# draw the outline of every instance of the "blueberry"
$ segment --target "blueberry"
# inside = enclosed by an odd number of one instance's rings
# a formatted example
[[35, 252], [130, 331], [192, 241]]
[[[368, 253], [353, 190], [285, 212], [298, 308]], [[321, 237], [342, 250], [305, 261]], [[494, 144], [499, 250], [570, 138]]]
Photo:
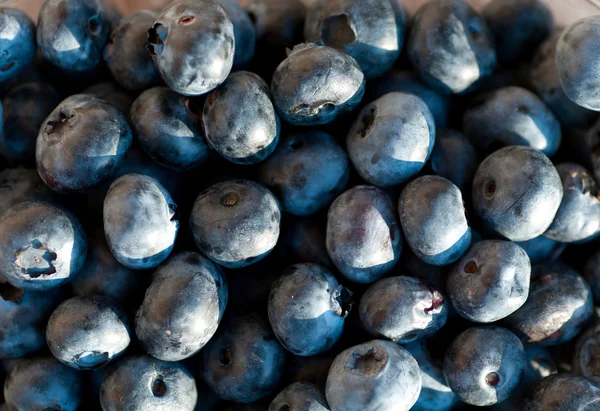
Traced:
[[265, 81], [255, 74], [244, 71], [239, 71], [231, 74], [225, 82], [208, 96], [205, 101], [202, 116], [202, 121], [206, 137], [210, 145], [222, 156], [232, 162], [240, 164], [252, 164], [262, 161], [271, 155], [277, 146], [280, 130], [280, 122], [270, 97], [269, 88]]
[[203, 99], [196, 97], [184, 97], [166, 87], [155, 87], [142, 92], [132, 105], [130, 114], [133, 131], [142, 148], [154, 161], [163, 166], [176, 171], [188, 171], [202, 164], [208, 157], [208, 146], [205, 140], [200, 123], [200, 109]]
[[478, 406], [492, 405], [501, 402], [506, 399], [518, 388], [526, 367], [526, 357], [523, 345], [517, 337], [505, 328], [494, 326], [481, 326], [467, 329], [460, 334], [452, 343], [445, 354], [443, 366], [444, 375], [449, 387], [464, 402]]
[[268, 411], [292, 411], [329, 411], [330, 409], [327, 403], [324, 395], [316, 385], [308, 382], [294, 382], [282, 390], [273, 400], [269, 406]]
[[228, 298], [228, 290], [226, 280], [220, 268], [202, 255], [192, 252], [184, 252], [174, 256], [156, 270], [143, 302], [137, 313], [135, 320], [135, 331], [139, 341], [149, 354], [156, 358], [166, 361], [179, 361], [196, 353], [208, 342], [215, 332], [224, 313]]
[[437, 364], [432, 358], [426, 346], [425, 339], [420, 340], [403, 346], [408, 350], [418, 363], [421, 372], [422, 386], [418, 400], [411, 409], [411, 411], [450, 411], [458, 402], [458, 398], [448, 386], [445, 380], [442, 369], [441, 364]]
[[337, 355], [330, 369], [326, 386], [326, 398], [332, 410], [359, 411], [371, 410], [386, 411], [408, 411], [417, 400], [421, 389], [421, 375], [417, 362], [406, 349], [390, 341], [380, 340], [374, 340], [346, 349]]
[[228, 268], [240, 268], [254, 263], [260, 260], [270, 253], [277, 243], [280, 231], [281, 212], [276, 198], [263, 186], [249, 180], [230, 180], [213, 185], [199, 194], [194, 204], [190, 219], [190, 226], [197, 246], [204, 254], [217, 263]]
[[560, 206], [552, 224], [544, 234], [548, 238], [565, 243], [576, 242], [588, 242], [600, 235], [600, 189], [594, 179], [583, 166], [572, 163], [563, 163], [556, 167], [562, 181], [564, 195]]
[[111, 24], [109, 19], [108, 8], [103, 1], [91, 0], [45, 0], [39, 11], [37, 31], [37, 43], [39, 50], [44, 58], [53, 64], [63, 69], [78, 72], [95, 69], [102, 61], [102, 51], [108, 40]]
[[462, 191], [469, 190], [479, 162], [479, 157], [477, 152], [473, 146], [465, 136], [458, 131], [447, 129], [436, 129], [436, 142], [430, 158], [432, 170], [439, 176], [447, 179], [457, 186]]
[[471, 229], [467, 220], [460, 190], [448, 180], [437, 176], [422, 176], [410, 182], [404, 189], [399, 198], [398, 209], [403, 232], [409, 245], [414, 253], [425, 262], [432, 265], [445, 265], [455, 262], [464, 254], [471, 242]]
[[329, 47], [315, 45], [303, 44], [295, 47], [284, 61], [276, 68], [271, 85], [271, 91], [277, 111], [284, 120], [294, 125], [301, 126], [319, 125], [329, 123], [341, 114], [353, 110], [360, 102], [363, 96], [365, 87], [365, 78], [356, 61], [351, 57]]
[[31, 20], [23, 11], [10, 8], [0, 8], [0, 82], [3, 82], [21, 73], [33, 60], [36, 50], [35, 28], [34, 24]]
[[535, 238], [522, 242], [517, 242], [518, 245], [525, 250], [529, 257], [532, 264], [536, 264], [556, 259], [564, 250], [565, 245], [541, 235]]
[[588, 284], [590, 285], [596, 304], [600, 304], [600, 249], [597, 250], [588, 260], [585, 266], [584, 271], [584, 277]]
[[99, 233], [88, 237], [88, 251], [85, 263], [71, 283], [73, 294], [82, 297], [91, 297], [97, 295], [105, 296], [123, 306], [138, 308], [141, 299], [139, 299], [140, 289], [144, 282], [139, 273], [124, 266], [115, 259], [108, 246], [103, 231], [98, 229]]
[[94, 296], [92, 297], [72, 297], [58, 306], [49, 319], [46, 330], [46, 339], [51, 352], [62, 363], [78, 370], [88, 370], [100, 367], [119, 357], [130, 344], [130, 334], [127, 316], [116, 303], [106, 297]]
[[2, 278], [0, 285], [0, 327], [3, 331], [0, 335], [0, 359], [16, 358], [33, 354], [46, 346], [45, 333], [45, 325], [50, 315], [63, 296], [61, 290], [55, 289], [42, 293], [21, 290], [7, 283]]
[[352, 292], [340, 285], [331, 272], [324, 267], [309, 263], [304, 263], [291, 266], [284, 271], [281, 276], [272, 286], [268, 306], [268, 317], [274, 333], [284, 348], [296, 355], [303, 356], [312, 356], [329, 350], [338, 340], [342, 333], [345, 319], [352, 307]]
[[235, 50], [233, 64], [233, 70], [239, 70], [245, 68], [249, 63], [254, 55], [256, 39], [256, 30], [252, 21], [249, 16], [237, 0], [217, 0], [219, 4], [227, 14], [232, 21], [235, 41]]
[[498, 145], [520, 145], [532, 147], [541, 151], [549, 157], [554, 155], [560, 146], [561, 138], [561, 126], [550, 109], [533, 93], [520, 87], [511, 86], [498, 89], [475, 99], [469, 108], [463, 113], [463, 132], [478, 149], [485, 152]]
[[152, 26], [157, 16], [156, 12], [149, 10], [141, 10], [123, 17], [112, 32], [103, 53], [103, 57], [115, 81], [125, 89], [133, 91], [141, 91], [161, 83], [161, 78], [150, 55], [145, 48], [148, 36], [148, 27]]
[[491, 154], [480, 164], [473, 181], [473, 205], [476, 213], [486, 228], [514, 241], [526, 241], [534, 238], [545, 232], [551, 224], [559, 208], [563, 195], [563, 189], [559, 174], [551, 162], [541, 151], [526, 146], [508, 146]]
[[447, 294], [458, 314], [471, 321], [485, 323], [493, 322], [506, 317], [514, 312], [524, 304], [528, 296], [531, 271], [531, 266], [529, 258], [524, 250], [515, 243], [497, 240], [485, 240], [474, 244], [463, 256], [459, 262], [452, 267], [448, 276]]
[[157, 68], [166, 84], [177, 93], [185, 95], [200, 95], [213, 89], [223, 82], [230, 73], [234, 59], [235, 42], [234, 37], [234, 27], [231, 20], [223, 9], [217, 2], [210, 0], [199, 2], [191, 0], [176, 0], [165, 7], [148, 33], [149, 46], [147, 46]]
[[103, 411], [118, 411], [122, 410], [139, 411], [154, 409], [161, 409], [177, 411], [193, 411], [197, 401], [197, 393], [196, 384], [193, 378], [187, 370], [179, 364], [170, 362], [163, 362], [148, 356], [131, 356], [118, 361], [116, 365], [108, 371], [102, 383], [100, 391], [100, 403]]
[[29, 359], [20, 359], [8, 375], [4, 385], [4, 398], [10, 410], [50, 410], [73, 411], [77, 410], [83, 398], [83, 391], [82, 380], [76, 371], [69, 367], [63, 365], [52, 357], [38, 357]]
[[551, 10], [540, 0], [501, 0], [490, 3], [483, 9], [482, 13], [494, 37], [498, 62], [504, 65], [515, 65], [521, 60], [527, 60], [541, 42], [551, 34], [554, 26], [554, 21]]
[[264, 51], [269, 53], [276, 52], [278, 47], [282, 50], [286, 47], [291, 48], [302, 41], [303, 37], [303, 28], [306, 12], [306, 8], [302, 1], [298, 0], [287, 0], [283, 2], [279, 0], [247, 0], [244, 4], [245, 9], [255, 26], [257, 39], [260, 47], [255, 50], [258, 52]]
[[45, 202], [27, 201], [18, 204], [6, 211], [0, 219], [0, 271], [10, 284], [27, 291], [44, 291], [58, 286], [72, 279], [84, 264], [87, 250], [87, 243], [85, 234], [77, 218], [66, 210]]
[[563, 411], [578, 410], [585, 411], [597, 409], [598, 403], [600, 400], [600, 388], [596, 387], [589, 381], [581, 377], [575, 376], [565, 373], [559, 373], [561, 374], [551, 375], [538, 382], [531, 387], [524, 399], [520, 409], [523, 411], [544, 411], [548, 410]]
[[98, 83], [91, 86], [82, 91], [82, 94], [91, 94], [99, 98], [104, 100], [119, 110], [121, 113], [128, 114], [135, 99], [135, 96], [131, 94], [112, 81]]
[[126, 174], [112, 183], [104, 201], [103, 215], [104, 229], [108, 244], [115, 258], [122, 264], [131, 269], [148, 269], [156, 266], [166, 259], [171, 252], [178, 232], [179, 225], [177, 207], [164, 187], [156, 180], [148, 176], [137, 174]]
[[433, 117], [426, 103], [415, 95], [401, 92], [394, 92], [385, 95], [365, 106], [360, 113], [349, 131], [346, 140], [348, 153], [354, 167], [363, 179], [369, 183], [383, 187], [397, 185], [407, 181], [418, 173], [426, 163], [433, 149], [435, 140], [435, 126]]
[[600, 324], [596, 323], [590, 327], [578, 337], [573, 356], [573, 370], [574, 374], [582, 376], [589, 380], [598, 387], [600, 387]]
[[203, 379], [221, 398], [241, 403], [250, 403], [266, 396], [273, 392], [277, 386], [284, 370], [285, 350], [277, 341], [267, 321], [255, 314], [251, 314], [241, 317], [235, 317], [225, 322], [219, 329], [217, 333], [200, 353]]
[[600, 119], [588, 130], [580, 134], [574, 134], [579, 145], [580, 152], [578, 153], [582, 159], [582, 163], [590, 170], [594, 173], [596, 181], [600, 181]]
[[449, 97], [430, 88], [421, 81], [416, 73], [409, 71], [401, 71], [392, 69], [379, 78], [370, 81], [367, 91], [370, 100], [374, 100], [379, 98], [388, 93], [396, 92], [411, 93], [422, 99], [428, 107], [435, 122], [436, 128], [439, 129], [446, 127], [450, 101]]
[[407, 44], [408, 54], [411, 62], [425, 83], [437, 90], [444, 93], [460, 93], [469, 89], [474, 83], [491, 75], [496, 63], [496, 56], [493, 44], [492, 33], [481, 16], [464, 0], [435, 0], [424, 4], [418, 11], [413, 19]]
[[404, 25], [402, 20], [398, 27], [394, 8], [389, 0], [344, 0], [333, 2], [326, 0], [318, 0], [313, 2], [307, 13], [304, 29], [305, 39], [310, 42], [321, 42], [327, 46], [334, 48], [351, 56], [356, 60], [367, 78], [374, 78], [380, 76], [391, 67], [398, 57], [403, 44], [403, 37]]
[[534, 267], [534, 274], [530, 286], [529, 296], [525, 304], [514, 313], [505, 319], [505, 324], [518, 335], [524, 343], [542, 345], [557, 345], [573, 339], [581, 330], [592, 316], [593, 308], [592, 294], [589, 286], [579, 274], [568, 267], [554, 263], [554, 264]]
[[52, 198], [52, 192], [43, 182], [35, 169], [17, 168], [8, 168], [0, 172], [0, 215], [12, 207], [23, 201], [40, 200], [47, 200]]
[[376, 187], [363, 185], [355, 187], [345, 192], [337, 198], [329, 208], [326, 232], [326, 245], [329, 256], [337, 268], [344, 276], [352, 281], [360, 283], [372, 283], [393, 269], [400, 257], [402, 250], [402, 241], [398, 218], [392, 201], [386, 192]]
[[448, 313], [445, 300], [441, 293], [417, 278], [405, 276], [398, 276], [379, 280], [369, 287], [361, 298], [359, 310], [360, 318], [365, 329], [374, 336], [386, 338], [401, 344], [411, 342], [421, 338], [435, 334], [446, 322]]
[[349, 179], [350, 171], [349, 160], [344, 150], [331, 135], [319, 130], [312, 130], [303, 132], [297, 132], [284, 137], [272, 156], [259, 167], [259, 180], [273, 191], [279, 198], [283, 210], [292, 214], [300, 216], [310, 215], [328, 206], [344, 189]]
[[556, 63], [556, 43], [564, 30], [557, 30], [546, 40], [541, 44], [534, 55], [527, 71], [529, 86], [540, 98], [545, 103], [552, 109], [556, 117], [564, 127], [588, 127], [597, 119], [597, 113], [593, 111], [580, 106], [572, 101], [565, 93], [562, 89]]
[[12, 89], [3, 99], [4, 113], [4, 126], [2, 136], [0, 140], [0, 155], [7, 165], [33, 165], [35, 160], [35, 146], [38, 133], [43, 122], [60, 102], [60, 97], [56, 90], [48, 84], [43, 82], [32, 82], [22, 84]]
[[58, 192], [79, 192], [89, 190], [109, 180], [117, 171], [132, 141], [131, 129], [124, 116], [115, 108], [105, 101], [91, 95], [80, 94], [71, 96], [61, 102], [46, 119], [38, 134], [36, 148], [36, 163], [40, 176], [49, 187]]
[[581, 106], [596, 111], [600, 111], [600, 84], [596, 74], [600, 66], [600, 60], [596, 51], [597, 43], [600, 38], [600, 16], [590, 16], [577, 21], [570, 26], [563, 32], [556, 45], [556, 59], [557, 69], [563, 90], [572, 101]]
[[287, 225], [283, 230], [280, 242], [282, 251], [289, 257], [286, 258], [299, 262], [308, 262], [318, 264], [330, 268], [334, 268], [326, 248], [326, 240], [325, 219], [319, 215], [318, 217], [286, 219]]

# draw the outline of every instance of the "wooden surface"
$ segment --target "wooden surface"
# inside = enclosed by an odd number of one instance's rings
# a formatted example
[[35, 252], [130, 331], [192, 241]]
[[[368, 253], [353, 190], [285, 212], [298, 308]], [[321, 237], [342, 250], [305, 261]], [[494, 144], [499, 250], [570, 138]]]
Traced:
[[[558, 24], [563, 25], [583, 17], [594, 14], [600, 14], [600, 0], [547, 0], [547, 2], [552, 8], [556, 17]], [[142, 8], [157, 8], [169, 2], [169, 0], [108, 0], [116, 5], [122, 12], [127, 13]], [[37, 19], [37, 15], [40, 5], [44, 0], [0, 0], [1, 6], [15, 7], [25, 10], [32, 18]], [[422, 4], [429, 0], [400, 0], [410, 11], [414, 11]], [[491, 0], [469, 0], [470, 3], [477, 7], [481, 7]], [[312, 0], [303, 0], [308, 4]]]

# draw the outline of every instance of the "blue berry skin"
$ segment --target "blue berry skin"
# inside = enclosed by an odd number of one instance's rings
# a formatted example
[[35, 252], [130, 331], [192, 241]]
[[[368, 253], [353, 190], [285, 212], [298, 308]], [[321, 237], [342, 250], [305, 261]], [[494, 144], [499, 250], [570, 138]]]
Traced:
[[418, 73], [425, 83], [442, 93], [460, 93], [468, 90], [474, 83], [491, 75], [496, 65], [496, 55], [493, 44], [492, 34], [485, 21], [468, 3], [462, 0], [435, 0], [424, 4], [418, 11], [412, 21], [410, 34], [407, 44], [409, 58]]
[[199, 194], [194, 204], [190, 218], [190, 226], [196, 245], [200, 251], [216, 263], [228, 268], [239, 268], [247, 266], [260, 260], [270, 253], [276, 244], [280, 233], [281, 211], [277, 200], [273, 194], [263, 186], [249, 180], [229, 180], [211, 186]]
[[523, 411], [544, 411], [548, 410], [563, 411], [580, 410], [584, 411], [597, 409], [598, 403], [600, 400], [600, 389], [584, 378], [566, 373], [551, 375], [533, 385], [525, 396], [520, 408]]
[[409, 246], [416, 255], [428, 264], [440, 266], [450, 264], [458, 260], [467, 250], [471, 242], [471, 229], [467, 220], [460, 190], [448, 180], [437, 176], [422, 176], [410, 182], [404, 189], [399, 198], [398, 209], [404, 235]]
[[160, 409], [179, 411], [194, 411], [198, 395], [195, 380], [181, 364], [161, 361], [148, 356], [131, 356], [118, 361], [106, 374], [100, 389], [100, 403], [103, 411], [118, 411], [122, 410], [137, 411]]
[[584, 271], [584, 277], [587, 282], [590, 286], [593, 294], [594, 300], [597, 305], [600, 305], [600, 249], [597, 250], [588, 260], [585, 266]]
[[532, 147], [543, 152], [546, 156], [551, 157], [557, 152], [561, 141], [561, 128], [560, 124], [552, 112], [535, 94], [521, 87], [509, 86], [482, 95], [475, 99], [463, 114], [463, 131], [469, 139], [480, 151], [485, 152], [498, 145], [520, 145]]
[[71, 288], [74, 295], [82, 297], [104, 296], [127, 308], [138, 308], [141, 302], [140, 293], [143, 298], [143, 289], [146, 285], [144, 275], [128, 268], [121, 264], [114, 258], [106, 241], [104, 233], [101, 228], [88, 237], [88, 251], [85, 263], [71, 282]]
[[406, 182], [418, 173], [426, 163], [434, 147], [436, 130], [433, 117], [426, 103], [415, 95], [401, 92], [394, 92], [385, 95], [367, 105], [362, 109], [348, 133], [346, 143], [349, 156], [355, 168], [361, 177], [368, 183], [382, 187], [397, 185]]
[[449, 96], [440, 93], [430, 88], [421, 81], [416, 73], [409, 71], [403, 71], [392, 69], [379, 78], [370, 81], [367, 90], [370, 100], [374, 100], [379, 98], [388, 93], [397, 92], [411, 93], [422, 99], [428, 107], [435, 121], [436, 129], [441, 129], [447, 126], [450, 100]]
[[0, 216], [10, 208], [24, 201], [39, 200], [37, 201], [53, 199], [53, 193], [43, 182], [35, 169], [17, 168], [7, 168], [0, 172]]
[[340, 195], [332, 204], [329, 209], [326, 232], [326, 245], [329, 256], [336, 267], [347, 279], [359, 283], [371, 283], [382, 277], [393, 269], [400, 257], [403, 245], [399, 222], [393, 202], [387, 193], [376, 187], [363, 185], [354, 187]]
[[446, 352], [443, 364], [443, 370], [446, 381], [451, 389], [462, 401], [475, 406], [488, 406], [504, 401], [518, 388], [526, 367], [526, 357], [523, 345], [517, 337], [505, 328], [494, 326], [480, 326], [470, 328], [462, 332], [452, 343]]
[[345, 319], [352, 307], [352, 292], [340, 285], [331, 272], [324, 267], [309, 263], [304, 263], [291, 266], [284, 271], [281, 276], [272, 286], [268, 304], [268, 316], [275, 335], [284, 348], [298, 356], [313, 356], [329, 350], [339, 339], [342, 333]]
[[82, 94], [91, 94], [99, 98], [104, 100], [119, 110], [121, 113], [128, 114], [135, 99], [135, 95], [131, 94], [112, 81], [107, 81], [105, 82], [98, 83], [89, 87], [82, 91]]
[[254, 55], [256, 43], [256, 29], [252, 21], [249, 16], [237, 0], [218, 0], [219, 4], [227, 14], [232, 21], [235, 41], [235, 50], [232, 70], [237, 70], [244, 69], [250, 62]]
[[46, 184], [55, 191], [63, 193], [87, 191], [110, 180], [117, 171], [132, 141], [131, 129], [123, 114], [105, 101], [91, 95], [73, 95], [62, 101], [46, 119], [39, 132], [36, 147], [36, 161], [38, 172]]
[[253, 164], [263, 161], [272, 154], [278, 143], [280, 131], [280, 121], [270, 97], [269, 87], [264, 80], [255, 74], [245, 71], [239, 71], [231, 74], [225, 82], [206, 97], [202, 114], [202, 122], [208, 143], [222, 156], [229, 161], [240, 164]]
[[335, 140], [331, 135], [319, 130], [312, 130], [301, 132], [296, 132], [281, 139], [278, 147], [270, 158], [259, 167], [259, 181], [267, 186], [280, 200], [282, 209], [287, 212], [299, 216], [307, 216], [327, 207], [344, 189], [348, 182], [350, 174], [350, 163], [345, 151]]
[[517, 64], [521, 60], [529, 59], [538, 46], [551, 34], [554, 27], [554, 20], [551, 10], [540, 0], [502, 0], [489, 3], [483, 10], [482, 14], [493, 34], [498, 62], [503, 65], [510, 66]]
[[600, 388], [600, 324], [596, 323], [590, 327], [577, 338], [573, 357], [573, 373], [586, 378], [596, 386]]
[[306, 7], [301, 0], [287, 0], [284, 2], [277, 0], [249, 0], [244, 3], [245, 10], [255, 24], [257, 40], [261, 46], [256, 48], [257, 53], [267, 50], [270, 54], [279, 49], [283, 50], [286, 47], [291, 48], [303, 40], [303, 27], [306, 14]]
[[147, 90], [140, 94], [131, 107], [130, 116], [133, 131], [143, 150], [157, 163], [172, 170], [181, 172], [190, 170], [204, 163], [208, 157], [209, 148], [205, 140], [200, 121], [200, 107], [203, 99], [195, 97], [184, 97], [166, 87], [159, 86]]
[[487, 229], [503, 236], [512, 241], [527, 241], [544, 233], [552, 223], [563, 197], [563, 189], [560, 177], [555, 167], [541, 151], [526, 146], [508, 146], [489, 155], [480, 165], [473, 180], [472, 193], [473, 206], [476, 214]]
[[563, 90], [572, 101], [581, 106], [596, 111], [600, 111], [600, 84], [596, 74], [600, 68], [600, 59], [596, 50], [600, 35], [600, 16], [590, 16], [577, 21], [570, 26], [563, 32], [556, 45], [556, 59], [557, 69]]
[[431, 166], [436, 175], [448, 179], [463, 192], [469, 189], [479, 163], [479, 156], [476, 150], [466, 137], [459, 131], [447, 129], [436, 129], [436, 142], [430, 157]]
[[483, 323], [491, 323], [506, 317], [514, 312], [524, 304], [528, 297], [531, 272], [531, 266], [529, 258], [524, 250], [516, 244], [508, 241], [494, 240], [485, 240], [474, 244], [463, 256], [460, 261], [451, 268], [447, 282], [447, 294], [453, 306], [459, 315], [471, 321]]
[[556, 167], [562, 181], [564, 195], [560, 206], [552, 224], [544, 234], [548, 238], [565, 243], [578, 242], [589, 242], [600, 235], [600, 188], [594, 179], [584, 167], [574, 163], [563, 163]]
[[199, 351], [215, 333], [224, 313], [228, 298], [227, 282], [221, 269], [210, 260], [195, 252], [184, 252], [174, 256], [156, 270], [143, 302], [137, 313], [135, 320], [135, 331], [139, 341], [150, 355], [164, 361], [179, 361], [189, 357]]
[[38, 18], [37, 34], [37, 45], [43, 57], [54, 65], [66, 70], [78, 72], [88, 71], [97, 68], [102, 61], [102, 51], [108, 40], [111, 27], [107, 6], [103, 1], [89, 0], [46, 0], [41, 6]]
[[268, 411], [294, 410], [295, 411], [329, 411], [330, 409], [323, 394], [317, 385], [309, 382], [302, 382], [298, 381], [291, 384], [282, 390], [273, 400], [269, 406]]
[[59, 409], [63, 411], [76, 411], [83, 399], [83, 381], [77, 371], [62, 364], [52, 357], [37, 357], [28, 359], [19, 359], [10, 372], [4, 384], [4, 398], [10, 410], [36, 410]]
[[418, 364], [408, 351], [395, 343], [383, 340], [374, 340], [348, 348], [336, 356], [330, 369], [326, 385], [326, 398], [332, 410], [359, 411], [373, 410], [384, 411], [408, 411], [418, 399], [421, 388], [421, 375]]
[[386, 338], [400, 344], [408, 343], [434, 334], [446, 323], [448, 312], [444, 298], [441, 293], [418, 278], [403, 276], [380, 279], [369, 287], [360, 300], [359, 312], [361, 321], [365, 329], [374, 336]]
[[157, 17], [157, 13], [150, 10], [140, 10], [123, 17], [111, 33], [107, 44], [103, 52], [103, 58], [114, 80], [123, 88], [130, 91], [141, 91], [161, 83], [162, 79], [155, 66], [151, 56], [145, 48], [148, 40], [148, 27], [152, 26]]
[[411, 411], [450, 411], [459, 402], [458, 398], [447, 385], [442, 371], [441, 364], [437, 364], [431, 357], [426, 346], [425, 340], [421, 340], [410, 343], [404, 346], [417, 361], [421, 372], [422, 386], [418, 400], [411, 409]]
[[4, 121], [3, 132], [0, 139], [0, 156], [8, 166], [25, 165], [33, 165], [35, 161], [35, 146], [39, 130], [44, 121], [60, 102], [60, 97], [56, 90], [48, 84], [43, 82], [32, 82], [22, 84], [10, 90], [3, 99], [3, 115]]
[[250, 314], [245, 316], [233, 318], [224, 323], [219, 329], [217, 333], [200, 353], [201, 371], [204, 380], [220, 398], [241, 403], [250, 403], [269, 395], [276, 389], [284, 370], [285, 351], [275, 337], [267, 321], [255, 314]]
[[157, 181], [151, 177], [139, 174], [126, 174], [112, 183], [104, 201], [103, 212], [103, 220], [106, 239], [113, 255], [119, 262], [129, 268], [136, 270], [141, 270], [155, 267], [165, 260], [171, 252], [179, 229], [179, 222], [177, 218], [177, 207], [164, 187]]
[[329, 123], [342, 114], [353, 110], [361, 102], [365, 88], [365, 77], [357, 63], [353, 58], [330, 47], [307, 44], [302, 44], [295, 47], [288, 56], [276, 69], [271, 84], [271, 93], [278, 112], [282, 119], [293, 125], [300, 126], [311, 126]]
[[165, 7], [150, 30], [148, 39], [150, 44], [148, 49], [160, 74], [167, 85], [177, 93], [190, 96], [203, 94], [215, 88], [224, 81], [229, 74], [233, 65], [235, 48], [234, 27], [231, 20], [223, 9], [217, 2], [210, 0], [199, 2], [191, 0], [176, 0]]
[[31, 20], [23, 11], [10, 8], [0, 8], [0, 82], [3, 82], [21, 73], [32, 61], [36, 52], [35, 25]]
[[22, 290], [14, 287], [2, 279], [0, 285], [0, 326], [2, 330], [0, 337], [0, 359], [6, 360], [31, 355], [44, 348], [46, 344], [45, 333], [45, 325], [52, 312], [63, 298], [63, 294], [59, 288], [40, 293]]
[[526, 74], [528, 78], [528, 85], [531, 90], [535, 92], [546, 105], [551, 108], [557, 118], [563, 127], [567, 128], [576, 127], [587, 128], [592, 125], [599, 115], [596, 112], [585, 108], [573, 102], [565, 93], [562, 88], [557, 68], [556, 57], [556, 45], [560, 36], [564, 30], [556, 30], [550, 37], [541, 44], [534, 55]]
[[398, 57], [403, 44], [404, 23], [400, 21], [398, 26], [394, 8], [389, 0], [344, 0], [336, 2], [331, 2], [327, 0], [317, 0], [309, 7], [304, 28], [304, 36], [307, 42], [319, 42], [349, 55], [355, 59], [368, 79], [380, 76], [391, 67]]
[[518, 245], [525, 250], [529, 257], [532, 265], [553, 260], [556, 260], [565, 249], [565, 245], [541, 235], [535, 238], [522, 242], [517, 242]]
[[83, 265], [86, 257], [87, 247], [86, 236], [79, 222], [73, 214], [63, 209], [46, 202], [28, 201], [18, 204], [6, 211], [0, 219], [0, 271], [10, 284], [26, 291], [45, 291], [58, 286], [71, 280], [77, 273]]
[[118, 305], [108, 298], [99, 296], [91, 297], [72, 297], [58, 306], [49, 319], [46, 329], [46, 337], [49, 349], [58, 360], [67, 365], [78, 370], [91, 370], [104, 366], [124, 353], [130, 342], [130, 336], [129, 321], [126, 315]]
[[590, 288], [581, 275], [566, 266], [554, 263], [553, 264], [534, 267], [528, 300], [520, 309], [505, 319], [505, 324], [517, 334], [524, 343], [548, 346], [561, 344], [570, 340], [579, 334], [593, 314], [593, 300]]

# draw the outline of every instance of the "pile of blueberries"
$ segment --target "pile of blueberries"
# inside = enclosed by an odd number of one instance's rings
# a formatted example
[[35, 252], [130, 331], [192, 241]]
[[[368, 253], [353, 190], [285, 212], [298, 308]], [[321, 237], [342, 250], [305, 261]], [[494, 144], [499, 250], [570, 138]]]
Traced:
[[410, 17], [399, 0], [317, 0], [308, 8], [299, 0], [174, 0], [162, 10], [140, 10], [124, 17], [105, 0], [45, 0], [36, 25], [19, 9], [0, 8], [0, 98], [2, 102], [0, 153], [0, 379], [4, 381], [2, 411], [354, 411], [453, 410], [600, 411], [600, 16], [588, 17], [561, 29], [543, 0], [493, 0], [479, 14], [464, 0], [430, 0]]

